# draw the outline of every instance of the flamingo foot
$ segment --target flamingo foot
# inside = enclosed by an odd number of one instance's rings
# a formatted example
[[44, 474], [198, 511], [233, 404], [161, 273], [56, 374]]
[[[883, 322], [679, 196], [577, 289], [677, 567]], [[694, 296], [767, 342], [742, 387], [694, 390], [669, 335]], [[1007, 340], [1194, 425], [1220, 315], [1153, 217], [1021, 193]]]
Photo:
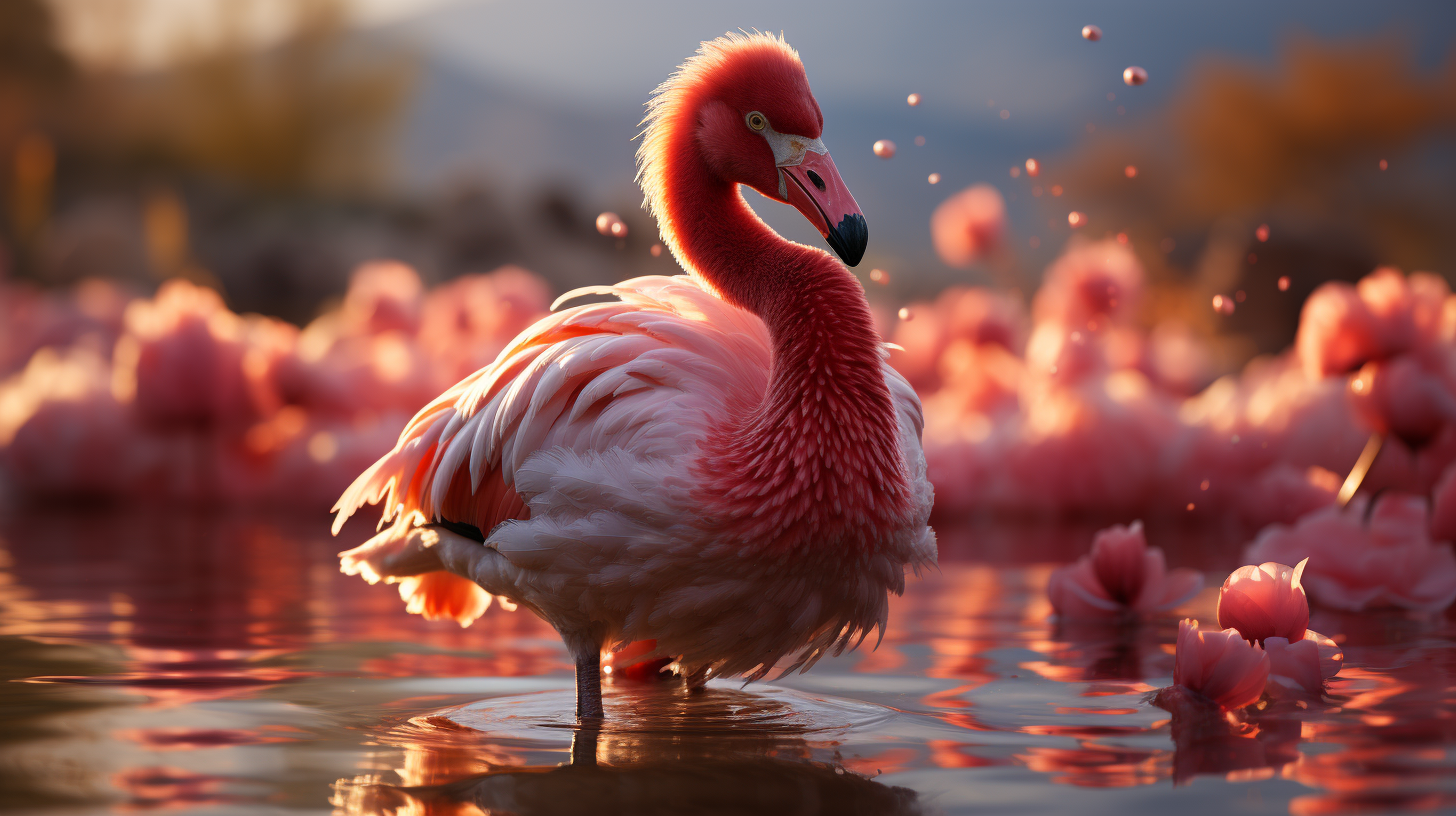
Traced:
[[577, 659], [575, 668], [577, 695], [577, 716], [579, 720], [602, 720], [604, 716], [601, 687], [599, 655], [594, 653], [588, 657]]

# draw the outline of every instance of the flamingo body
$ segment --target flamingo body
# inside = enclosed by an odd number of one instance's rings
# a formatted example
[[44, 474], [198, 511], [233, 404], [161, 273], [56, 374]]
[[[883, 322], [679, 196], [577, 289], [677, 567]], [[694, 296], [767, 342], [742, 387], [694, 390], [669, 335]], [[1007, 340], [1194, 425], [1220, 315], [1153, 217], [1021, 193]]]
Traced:
[[888, 365], [861, 288], [843, 265], [825, 252], [783, 240], [753, 214], [736, 188], [743, 183], [802, 210], [850, 263], [864, 252], [864, 221], [818, 138], [822, 122], [795, 52], [772, 37], [756, 35], [708, 42], [653, 99], [640, 176], [666, 242], [691, 275], [645, 277], [567, 295], [614, 295], [618, 300], [566, 308], [529, 327], [491, 364], [436, 398], [413, 419], [392, 451], [361, 476], [338, 502], [335, 531], [360, 505], [382, 501], [393, 526], [342, 557], [344, 571], [399, 582], [412, 611], [469, 622], [496, 596], [534, 611], [558, 629], [578, 664], [579, 713], [601, 715], [591, 698], [601, 649], [655, 640], [650, 658], [674, 658], [696, 683], [713, 673], [761, 678], [776, 666], [790, 672], [857, 643], [887, 619], [889, 593], [904, 591], [904, 569], [935, 562], [935, 536], [926, 524], [933, 499], [920, 442], [923, 414], [914, 390]]

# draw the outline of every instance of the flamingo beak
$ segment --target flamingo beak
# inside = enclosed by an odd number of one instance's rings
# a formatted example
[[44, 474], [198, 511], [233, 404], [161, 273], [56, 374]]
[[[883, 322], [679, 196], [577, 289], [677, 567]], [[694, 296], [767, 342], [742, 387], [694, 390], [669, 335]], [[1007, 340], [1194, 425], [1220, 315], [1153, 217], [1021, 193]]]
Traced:
[[856, 266], [863, 257], [868, 241], [868, 235], [866, 219], [842, 179], [828, 153], [806, 151], [801, 162], [791, 166], [780, 166], [779, 170], [789, 179], [786, 189], [788, 203], [795, 207], [820, 231], [836, 254], [850, 267]]

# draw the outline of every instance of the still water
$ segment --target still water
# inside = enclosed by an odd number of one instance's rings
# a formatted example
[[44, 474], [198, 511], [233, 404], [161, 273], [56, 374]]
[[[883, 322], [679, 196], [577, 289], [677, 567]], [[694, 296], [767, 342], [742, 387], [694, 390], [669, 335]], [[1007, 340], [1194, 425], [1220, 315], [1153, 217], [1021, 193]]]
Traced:
[[[880, 647], [824, 661], [807, 674], [746, 687], [722, 681], [693, 696], [671, 681], [608, 685], [608, 722], [593, 732], [573, 727], [570, 661], [552, 631], [529, 614], [493, 609], [470, 629], [408, 616], [393, 591], [338, 574], [334, 554], [368, 532], [362, 524], [332, 540], [324, 520], [221, 513], [88, 513], [52, 507], [0, 519], [0, 694], [0, 809], [71, 814], [161, 810], [190, 813], [865, 813], [1360, 813], [1456, 811], [1456, 617], [1313, 612], [1311, 627], [1342, 642], [1347, 662], [1323, 703], [1273, 703], [1242, 720], [1183, 725], [1149, 703], [1150, 692], [1170, 683], [1176, 619], [1130, 628], [1063, 629], [1051, 624], [1043, 589], [1051, 568], [1087, 549], [1090, 530], [998, 525], [941, 529], [942, 568], [910, 583]], [[1149, 530], [1151, 543], [1169, 545], [1171, 565], [1206, 568], [1212, 588], [1237, 564], [1237, 548], [1202, 532]], [[1183, 611], [1212, 621], [1215, 592], [1210, 587]]]

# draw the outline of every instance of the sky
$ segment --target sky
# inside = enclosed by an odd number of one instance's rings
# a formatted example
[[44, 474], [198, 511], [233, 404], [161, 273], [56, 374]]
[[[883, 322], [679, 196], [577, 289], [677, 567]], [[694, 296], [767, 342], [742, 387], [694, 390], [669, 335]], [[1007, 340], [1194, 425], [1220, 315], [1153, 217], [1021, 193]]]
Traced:
[[[824, 139], [871, 224], [870, 263], [934, 263], [928, 244], [928, 214], [942, 199], [972, 183], [990, 181], [1011, 195], [1007, 169], [1032, 156], [1053, 160], [1083, 140], [1088, 128], [1125, 128], [1158, 114], [1203, 62], [1217, 57], [1273, 66], [1283, 45], [1300, 36], [1330, 41], [1393, 37], [1406, 45], [1417, 64], [1436, 71], [1456, 44], [1456, 1], [1227, 0], [1215, 3], [1115, 0], [1008, 0], [969, 2], [837, 0], [833, 2], [614, 0], [345, 0], [358, 30], [414, 48], [425, 67], [397, 149], [396, 177], [404, 188], [433, 190], [476, 177], [511, 192], [549, 184], [570, 189], [590, 208], [632, 210], [640, 199], [632, 181], [638, 124], [649, 93], [704, 40], [738, 28], [780, 32], [799, 50], [826, 121]], [[160, 44], [178, 29], [205, 33], [229, 0], [55, 0], [66, 13], [68, 37], [84, 51], [117, 50], [105, 3], [130, 2], [141, 21], [123, 57], [139, 68], [155, 67], [168, 59]], [[291, 0], [245, 0], [251, 37], [261, 47], [277, 36]], [[789, 238], [818, 243], [814, 231], [791, 211], [760, 200], [758, 212]], [[889, 162], [874, 157], [869, 146], [881, 137], [895, 140], [901, 152]], [[1046, 219], [1029, 201], [1012, 203], [1013, 224]], [[1132, 64], [1147, 69], [1149, 82], [1135, 89], [1122, 84], [1122, 70]], [[1102, 40], [1088, 43], [1079, 34], [1086, 23], [1102, 28]], [[912, 110], [904, 101], [914, 91], [924, 102]], [[932, 171], [943, 178], [937, 187], [926, 182]]]
[[[871, 264], [934, 264], [927, 237], [929, 214], [940, 201], [971, 183], [988, 181], [1009, 189], [1008, 169], [1031, 156], [1052, 157], [1069, 150], [1093, 127], [1123, 128], [1157, 114], [1204, 60], [1233, 58], [1271, 67], [1283, 45], [1299, 36], [1331, 41], [1394, 37], [1407, 45], [1416, 63], [1436, 71], [1456, 41], [1456, 3], [1393, 1], [1370, 3], [1294, 0], [1204, 3], [1136, 2], [784, 2], [761, 0], [731, 3], [454, 0], [416, 10], [398, 6], [377, 30], [411, 42], [453, 83], [426, 88], [408, 127], [400, 167], [405, 182], [430, 186], [476, 174], [513, 187], [546, 181], [573, 187], [602, 209], [635, 207], [638, 199], [632, 180], [636, 127], [649, 92], [704, 40], [738, 28], [781, 32], [799, 50], [826, 121], [824, 139], [871, 224]], [[759, 199], [755, 209], [789, 238], [817, 244], [817, 236], [788, 209]], [[901, 152], [889, 162], [874, 158], [869, 147], [879, 137], [895, 140]], [[1145, 67], [1151, 79], [1143, 87], [1127, 88], [1120, 77], [1129, 65]], [[1027, 201], [1010, 203], [1014, 223], [1046, 218]], [[1099, 42], [1084, 41], [1079, 30], [1090, 22], [1104, 31]], [[909, 92], [921, 93], [923, 103], [912, 110], [904, 101]], [[931, 171], [943, 175], [938, 187], [926, 183]], [[917, 134], [927, 137], [925, 148], [912, 147]]]

